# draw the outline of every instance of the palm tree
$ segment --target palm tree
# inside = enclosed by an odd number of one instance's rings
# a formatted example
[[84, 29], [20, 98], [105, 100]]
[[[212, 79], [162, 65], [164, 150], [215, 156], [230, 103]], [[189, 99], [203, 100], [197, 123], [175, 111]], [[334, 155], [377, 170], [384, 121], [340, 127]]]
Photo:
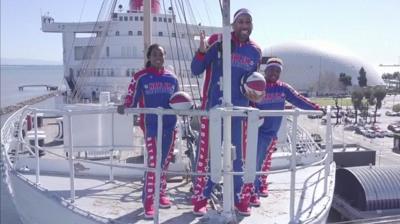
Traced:
[[367, 85], [367, 81], [366, 72], [364, 68], [362, 66], [360, 70], [359, 69], [359, 73], [358, 82], [360, 87], [366, 87]]
[[381, 108], [383, 99], [384, 99], [387, 93], [386, 89], [383, 87], [379, 86], [374, 89], [374, 93], [373, 94], [376, 99], [376, 102], [374, 116], [374, 125], [376, 122], [376, 118], [377, 110]]
[[339, 76], [339, 82], [343, 88], [343, 89], [347, 95], [347, 88], [348, 86], [352, 86], [352, 77], [347, 75], [344, 73], [340, 73]]
[[358, 110], [361, 109], [362, 104], [362, 100], [364, 96], [363, 92], [360, 90], [356, 90], [352, 92], [351, 98], [352, 102], [355, 112], [355, 123], [357, 123], [357, 120]]
[[[365, 111], [366, 121], [368, 120], [369, 114], [369, 106], [375, 104], [375, 100], [373, 88], [369, 87], [364, 87], [363, 90], [364, 98], [366, 99], [365, 104]], [[372, 119], [371, 117], [370, 121], [370, 123]]]

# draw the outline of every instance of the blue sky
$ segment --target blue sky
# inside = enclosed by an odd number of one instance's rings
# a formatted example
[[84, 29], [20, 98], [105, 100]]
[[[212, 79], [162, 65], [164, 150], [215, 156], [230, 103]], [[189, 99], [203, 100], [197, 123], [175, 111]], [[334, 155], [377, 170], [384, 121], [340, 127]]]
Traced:
[[[337, 0], [333, 1], [323, 0], [282, 0], [278, 1], [266, 0], [231, 0], [231, 14], [239, 8], [246, 7], [253, 12], [254, 30], [252, 36], [262, 47], [266, 47], [284, 42], [299, 41], [323, 41], [351, 51], [355, 55], [374, 64], [389, 64], [400, 63], [400, 19], [399, 15], [400, 1], [396, 0]], [[101, 0], [1, 0], [1, 58], [19, 58], [38, 59], [52, 61], [62, 61], [62, 41], [61, 34], [46, 33], [40, 32], [40, 15], [48, 12], [55, 18], [56, 22], [89, 21], [95, 20], [101, 5]], [[219, 26], [221, 23], [218, 0], [189, 0], [197, 20], [203, 24]]]

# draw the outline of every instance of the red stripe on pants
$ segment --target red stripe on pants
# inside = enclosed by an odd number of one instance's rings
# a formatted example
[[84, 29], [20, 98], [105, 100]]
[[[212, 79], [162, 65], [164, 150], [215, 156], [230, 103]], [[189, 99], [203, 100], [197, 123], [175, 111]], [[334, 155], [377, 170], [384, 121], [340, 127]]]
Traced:
[[[277, 140], [278, 139], [274, 138], [271, 143], [269, 147], [265, 150], [267, 150], [267, 156], [263, 163], [261, 170], [261, 171], [265, 172], [269, 171], [271, 167], [271, 163], [273, 150], [275, 147]], [[268, 184], [267, 179], [268, 175], [261, 175], [261, 183], [260, 187], [267, 188], [268, 188]]]
[[[196, 172], [199, 173], [204, 173], [208, 172], [209, 154], [209, 119], [206, 117], [201, 117], [200, 128], [200, 141], [199, 146], [200, 144], [196, 166]], [[204, 192], [204, 190], [208, 181], [208, 177], [206, 176], [198, 176], [195, 178], [194, 193], [191, 200], [196, 201], [200, 201], [205, 199]]]

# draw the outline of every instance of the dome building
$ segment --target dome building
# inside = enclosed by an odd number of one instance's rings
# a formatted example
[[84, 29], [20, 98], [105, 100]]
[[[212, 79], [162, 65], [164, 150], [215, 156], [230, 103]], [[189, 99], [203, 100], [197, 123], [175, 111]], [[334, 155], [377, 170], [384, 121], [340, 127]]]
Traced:
[[311, 95], [319, 95], [343, 93], [345, 88], [339, 81], [340, 72], [352, 77], [352, 87], [358, 86], [359, 72], [362, 66], [366, 72], [367, 82], [368, 86], [380, 85], [384, 84], [380, 74], [373, 66], [357, 58], [345, 50], [325, 44], [313, 42], [294, 42], [276, 45], [266, 48], [263, 52], [263, 57], [272, 57], [274, 56], [282, 58], [284, 66], [281, 76], [281, 80], [285, 81], [301, 92], [307, 93]]

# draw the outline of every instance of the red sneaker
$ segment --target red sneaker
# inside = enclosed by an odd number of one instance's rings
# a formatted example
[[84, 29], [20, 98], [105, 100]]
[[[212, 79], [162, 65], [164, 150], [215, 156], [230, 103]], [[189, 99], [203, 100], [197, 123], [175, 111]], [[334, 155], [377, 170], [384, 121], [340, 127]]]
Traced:
[[146, 219], [153, 219], [154, 217], [154, 215], [155, 213], [153, 204], [149, 203], [147, 204], [145, 204], [144, 208], [145, 212], [144, 210], [144, 215]]
[[197, 216], [202, 216], [206, 214], [207, 212], [207, 199], [205, 199], [198, 201], [192, 200], [192, 204], [194, 205], [193, 210], [193, 214]]
[[266, 186], [261, 186], [259, 190], [259, 195], [262, 197], [268, 197], [269, 193], [268, 191], [268, 187]]
[[249, 203], [247, 202], [243, 202], [243, 201], [237, 204], [235, 204], [235, 208], [237, 211], [239, 215], [244, 216], [250, 216], [251, 214], [251, 210], [249, 206]]
[[259, 197], [255, 194], [253, 194], [250, 198], [249, 204], [254, 207], [259, 207], [261, 204]]
[[167, 197], [169, 196], [162, 195], [164, 196], [160, 196], [160, 201], [159, 199], [160, 205], [160, 207], [163, 208], [170, 208], [171, 206], [171, 202], [169, 198]]

